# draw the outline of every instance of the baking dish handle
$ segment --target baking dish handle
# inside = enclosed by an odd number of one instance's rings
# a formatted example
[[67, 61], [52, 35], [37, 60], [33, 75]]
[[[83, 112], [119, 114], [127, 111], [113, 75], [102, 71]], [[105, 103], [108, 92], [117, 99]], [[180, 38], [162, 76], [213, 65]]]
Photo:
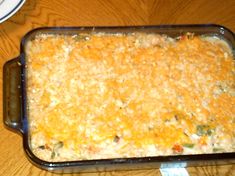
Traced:
[[23, 127], [21, 115], [21, 73], [20, 60], [20, 56], [16, 58], [9, 61], [4, 64], [3, 71], [3, 116], [4, 124], [9, 128], [14, 131], [18, 132], [23, 133]]

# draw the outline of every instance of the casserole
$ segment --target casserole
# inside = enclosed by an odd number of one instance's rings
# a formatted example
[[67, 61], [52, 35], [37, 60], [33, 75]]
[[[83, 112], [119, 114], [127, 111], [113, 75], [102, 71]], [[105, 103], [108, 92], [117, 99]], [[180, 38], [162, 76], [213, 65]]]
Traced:
[[[40, 42], [48, 38], [47, 36], [73, 36], [86, 34], [91, 34], [88, 38], [92, 38], [94, 33], [102, 38], [103, 34], [108, 35], [117, 34], [119, 35], [132, 33], [134, 36], [138, 33], [147, 34], [158, 33], [156, 34], [167, 35], [170, 42], [174, 38], [184, 36], [192, 37], [192, 35], [184, 35], [189, 32], [199, 36], [218, 38], [224, 41], [230, 48], [230, 54], [234, 59], [234, 34], [223, 27], [212, 25], [189, 25], [185, 26], [165, 26], [133, 27], [94, 28], [45, 28], [32, 31], [25, 36], [21, 44], [21, 54], [18, 58], [7, 63], [4, 68], [4, 100], [7, 100], [4, 104], [4, 121], [6, 125], [21, 132], [23, 136], [23, 142], [25, 151], [32, 162], [42, 168], [50, 170], [59, 170], [65, 172], [71, 172], [71, 170], [80, 171], [94, 171], [97, 169], [113, 170], [119, 169], [148, 168], [160, 166], [163, 167], [173, 167], [165, 164], [168, 163], [175, 164], [179, 163], [183, 166], [187, 165], [188, 166], [195, 164], [200, 165], [206, 163], [199, 160], [210, 161], [208, 164], [217, 164], [227, 162], [234, 162], [234, 150], [229, 150], [224, 153], [222, 152], [207, 154], [209, 153], [191, 153], [181, 154], [181, 152], [176, 155], [169, 153], [166, 157], [162, 154], [155, 156], [151, 154], [142, 156], [140, 155], [135, 156], [131, 155], [109, 158], [107, 157], [100, 157], [71, 160], [49, 160], [42, 159], [39, 155], [35, 155], [35, 149], [32, 142], [34, 136], [30, 134], [33, 130], [31, 123], [34, 120], [30, 119], [32, 115], [31, 111], [36, 108], [29, 102], [32, 100], [33, 90], [30, 90], [30, 87], [37, 88], [29, 85], [33, 84], [30, 73], [34, 73], [33, 64], [30, 66], [30, 52], [27, 51], [27, 46], [32, 46], [31, 41], [38, 39]], [[196, 126], [201, 136], [208, 135], [213, 131], [204, 125], [202, 126]], [[43, 146], [39, 149], [45, 150], [46, 147], [43, 142]], [[39, 107], [38, 112], [47, 113], [40, 109]], [[172, 147], [178, 152], [178, 146]], [[122, 106], [122, 102], [117, 102], [118, 105]], [[121, 135], [118, 134], [118, 139], [119, 141]], [[50, 156], [54, 159], [55, 154]], [[89, 79], [93, 79], [95, 77], [89, 77]], [[16, 75], [21, 75], [21, 77], [17, 77]], [[6, 82], [6, 80], [11, 80], [10, 82]], [[49, 68], [51, 64], [47, 64]], [[160, 48], [162, 47], [160, 43]], [[115, 77], [116, 79], [120, 77]]]

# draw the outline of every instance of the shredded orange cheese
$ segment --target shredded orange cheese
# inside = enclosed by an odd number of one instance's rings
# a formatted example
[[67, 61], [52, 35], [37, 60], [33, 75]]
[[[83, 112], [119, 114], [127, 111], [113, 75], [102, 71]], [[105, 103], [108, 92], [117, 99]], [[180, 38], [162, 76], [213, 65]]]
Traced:
[[[164, 35], [140, 33], [116, 34], [95, 33], [93, 34], [63, 35], [39, 35], [33, 40], [28, 42], [26, 51], [27, 65], [27, 81], [28, 113], [30, 120], [30, 129], [32, 149], [37, 156], [46, 160], [60, 161], [88, 159], [153, 156], [177, 154], [180, 150], [181, 154], [210, 153], [219, 148], [224, 152], [234, 151], [235, 143], [235, 73], [233, 56], [230, 48], [225, 42], [217, 38], [208, 38], [197, 36], [184, 37], [177, 40]], [[179, 146], [181, 146], [179, 151], [172, 151]]]

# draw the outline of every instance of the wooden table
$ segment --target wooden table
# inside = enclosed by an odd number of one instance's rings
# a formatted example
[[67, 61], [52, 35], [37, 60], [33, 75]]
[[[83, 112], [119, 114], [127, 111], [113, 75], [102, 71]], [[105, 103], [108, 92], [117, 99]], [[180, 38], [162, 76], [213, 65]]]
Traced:
[[[20, 41], [24, 34], [33, 29], [38, 27], [49, 26], [104, 26], [147, 25], [170, 24], [183, 24], [206, 23], [214, 23], [223, 25], [235, 32], [235, 0], [217, 0], [215, 1], [201, 0], [115, 0], [38, 0], [27, 0], [23, 7], [12, 17], [0, 25], [0, 56], [1, 72], [3, 64], [7, 61], [19, 55], [19, 51]], [[25, 156], [22, 145], [22, 137], [8, 130], [0, 122], [0, 176], [12, 175], [16, 176], [33, 175], [53, 175], [52, 173], [39, 169], [30, 163]], [[235, 175], [235, 164], [233, 165], [203, 167], [196, 167], [186, 168], [191, 175]], [[148, 175], [161, 175], [158, 169], [150, 170], [127, 171], [117, 172], [98, 173], [86, 174], [77, 174], [80, 175], [137, 175], [141, 176]], [[1, 100], [0, 110], [2, 115], [2, 102]], [[2, 73], [0, 86], [2, 86]], [[2, 90], [0, 94], [2, 100]]]

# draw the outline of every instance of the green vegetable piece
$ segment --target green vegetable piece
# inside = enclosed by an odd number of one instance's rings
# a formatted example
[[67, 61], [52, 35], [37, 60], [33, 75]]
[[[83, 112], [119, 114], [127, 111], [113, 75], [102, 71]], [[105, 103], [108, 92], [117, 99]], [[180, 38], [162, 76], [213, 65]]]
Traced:
[[54, 145], [54, 150], [58, 150], [58, 149], [63, 147], [63, 143], [64, 142], [60, 141]]
[[51, 154], [51, 159], [54, 159], [56, 155], [55, 151], [53, 150]]
[[184, 144], [183, 145], [183, 146], [189, 148], [193, 148], [195, 144], [191, 143], [186, 143]]
[[208, 136], [212, 135], [213, 131], [214, 130], [210, 129], [211, 128], [207, 125], [197, 125], [196, 131], [198, 132], [196, 132], [198, 136], [203, 136], [207, 135]]
[[225, 150], [222, 148], [213, 148], [213, 152], [221, 152]]
[[89, 40], [89, 37], [85, 35], [76, 35], [78, 36], [74, 37], [75, 41], [85, 41]]
[[38, 148], [43, 150], [47, 148], [43, 145], [40, 146], [38, 146]]
[[117, 143], [119, 142], [120, 138], [120, 137], [116, 135], [117, 136], [115, 136], [113, 141]]
[[207, 130], [207, 135], [210, 136], [212, 135], [212, 130], [210, 129]]

